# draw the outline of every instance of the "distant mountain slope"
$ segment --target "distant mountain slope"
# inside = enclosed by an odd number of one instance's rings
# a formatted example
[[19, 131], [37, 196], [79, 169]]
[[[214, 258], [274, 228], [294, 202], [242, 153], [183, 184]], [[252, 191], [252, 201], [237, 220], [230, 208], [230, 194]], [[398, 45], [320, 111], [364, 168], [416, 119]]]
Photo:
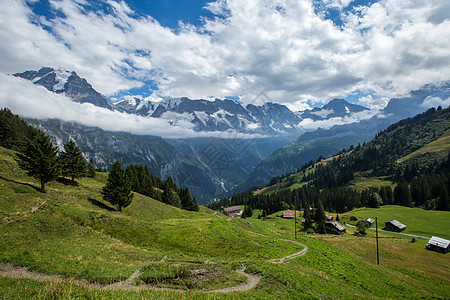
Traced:
[[276, 151], [266, 159], [260, 163], [239, 188], [239, 190], [244, 190], [252, 186], [259, 186], [264, 185], [273, 177], [279, 176], [285, 173], [293, 172], [299, 168], [304, 164], [321, 156], [328, 157], [337, 153], [342, 149], [368, 141], [374, 137], [376, 133], [386, 128], [390, 125], [404, 118], [413, 116], [426, 110], [425, 101], [433, 97], [438, 97], [442, 99], [447, 99], [450, 95], [450, 83], [439, 87], [427, 86], [420, 90], [413, 91], [410, 97], [399, 98], [395, 98], [390, 101], [387, 107], [380, 112], [369, 119], [363, 120], [356, 123], [335, 126], [327, 130], [319, 129], [313, 132], [308, 132], [304, 134], [297, 140]]
[[[404, 178], [409, 182], [419, 175], [428, 174], [437, 174], [450, 171], [450, 166], [441, 164], [450, 158], [450, 143], [448, 143], [450, 135], [450, 108], [445, 109], [431, 109], [414, 117], [402, 120], [392, 125], [377, 134], [375, 138], [370, 141], [351, 150], [310, 166], [308, 170], [303, 166], [301, 171], [278, 181], [275, 189], [278, 191], [291, 188], [293, 184], [312, 183], [318, 188], [327, 188], [347, 185], [355, 173], [364, 174], [365, 180], [375, 177], [391, 181], [397, 181]], [[265, 190], [274, 190], [269, 187]]]
[[255, 139], [237, 139], [231, 140], [215, 138], [183, 139], [167, 140], [154, 136], [139, 136], [121, 132], [108, 132], [99, 128], [84, 126], [76, 123], [57, 120], [34, 120], [28, 119], [27, 121], [37, 127], [42, 129], [50, 136], [54, 143], [62, 147], [65, 142], [71, 138], [75, 140], [84, 155], [89, 159], [93, 159], [97, 167], [107, 168], [111, 166], [115, 160], [119, 160], [124, 166], [137, 163], [147, 165], [150, 172], [164, 179], [171, 176], [177, 185], [183, 187], [188, 187], [193, 196], [197, 197], [199, 203], [206, 203], [216, 197], [222, 197], [240, 183], [262, 159], [266, 158], [271, 152], [288, 142], [287, 138]]
[[44, 67], [37, 71], [32, 70], [14, 74], [12, 76], [23, 78], [32, 81], [34, 84], [43, 86], [48, 90], [55, 93], [64, 95], [79, 103], [90, 103], [103, 108], [112, 109], [113, 108], [109, 100], [103, 95], [97, 92], [84, 78], [80, 78], [74, 71], [69, 71], [62, 69], [55, 69], [48, 67]]

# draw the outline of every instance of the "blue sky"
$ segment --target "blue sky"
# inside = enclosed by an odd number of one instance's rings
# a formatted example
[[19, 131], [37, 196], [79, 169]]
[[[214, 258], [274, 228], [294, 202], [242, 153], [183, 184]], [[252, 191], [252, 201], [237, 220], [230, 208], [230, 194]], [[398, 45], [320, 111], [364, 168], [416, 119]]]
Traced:
[[0, 14], [0, 72], [6, 74], [48, 66], [73, 70], [90, 82], [96, 89], [115, 100], [136, 96], [156, 101], [162, 97], [219, 98], [229, 97], [247, 103], [263, 92], [274, 102], [282, 103], [295, 110], [321, 105], [334, 98], [345, 98], [352, 102], [372, 108], [383, 108], [389, 98], [402, 95], [425, 84], [437, 84], [450, 79], [450, 2], [446, 0], [427, 1], [363, 0], [286, 1], [276, 0], [161, 1], [113, 0], [18, 0], [3, 2]]

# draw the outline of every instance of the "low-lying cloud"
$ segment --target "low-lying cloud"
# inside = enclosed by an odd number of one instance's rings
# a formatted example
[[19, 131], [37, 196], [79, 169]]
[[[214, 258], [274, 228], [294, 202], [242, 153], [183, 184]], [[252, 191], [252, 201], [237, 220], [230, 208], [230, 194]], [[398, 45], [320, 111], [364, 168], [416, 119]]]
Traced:
[[335, 117], [323, 120], [314, 120], [309, 118], [305, 119], [300, 122], [299, 126], [306, 130], [315, 130], [319, 128], [328, 129], [336, 125], [342, 125], [349, 124], [357, 122], [368, 119], [380, 114], [380, 111], [376, 110], [364, 110], [364, 111], [353, 113], [344, 117]]
[[138, 135], [153, 135], [168, 138], [209, 137], [255, 138], [262, 137], [259, 135], [252, 135], [233, 132], [197, 132], [193, 130], [194, 125], [188, 121], [180, 120], [174, 125], [168, 120], [123, 113], [102, 108], [93, 105], [89, 103], [82, 104], [71, 101], [68, 97], [50, 92], [43, 87], [32, 84], [30, 81], [20, 78], [0, 74], [0, 107], [5, 107], [10, 109], [14, 113], [26, 118], [47, 119], [58, 119], [75, 122], [88, 126], [97, 127], [101, 128], [106, 131], [126, 132]]

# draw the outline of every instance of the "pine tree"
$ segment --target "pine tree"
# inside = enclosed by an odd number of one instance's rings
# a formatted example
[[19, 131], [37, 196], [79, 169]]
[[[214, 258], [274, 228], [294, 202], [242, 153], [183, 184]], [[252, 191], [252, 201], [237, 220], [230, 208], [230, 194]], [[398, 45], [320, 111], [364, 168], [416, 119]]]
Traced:
[[118, 207], [119, 211], [122, 211], [122, 208], [127, 206], [131, 204], [133, 198], [133, 194], [131, 191], [131, 187], [130, 183], [120, 162], [116, 161], [113, 165], [108, 177], [106, 185], [102, 188], [101, 194], [103, 195], [103, 199], [109, 202], [113, 205]]
[[75, 178], [83, 178], [86, 174], [86, 161], [83, 156], [81, 151], [77, 146], [75, 142], [71, 139], [66, 143], [64, 145], [64, 152], [62, 152], [60, 156], [62, 164], [62, 172], [63, 176], [70, 177], [72, 181], [75, 181]]
[[440, 195], [438, 199], [438, 203], [437, 207], [439, 210], [443, 210], [445, 211], [449, 210], [449, 200], [447, 187], [444, 185], [443, 184]]
[[88, 164], [86, 168], [87, 168], [87, 176], [90, 178], [94, 178], [96, 174], [96, 167], [92, 159], [90, 159]]
[[189, 191], [188, 188], [182, 189], [184, 188], [180, 188], [179, 195], [181, 203], [181, 208], [190, 211], [198, 211], [199, 209], [199, 207], [196, 201], [196, 199], [195, 197], [192, 199]]
[[303, 217], [305, 219], [304, 224], [304, 229], [307, 230], [311, 228], [312, 228], [312, 219], [310, 207], [308, 204], [305, 207]]
[[39, 179], [41, 186], [40, 191], [44, 193], [45, 191], [45, 184], [50, 181], [56, 179], [60, 173], [60, 166], [57, 154], [58, 152], [58, 148], [53, 146], [50, 140], [43, 132], [39, 131], [25, 146], [23, 152], [17, 154], [18, 157], [17, 162], [22, 169], [26, 170], [28, 175]]
[[326, 214], [321, 201], [319, 200], [318, 199], [318, 204], [315, 212], [315, 216], [314, 218], [317, 226], [316, 227], [317, 232], [322, 234], [326, 233], [325, 226], [326, 218]]
[[162, 196], [162, 202], [175, 207], [181, 207], [181, 203], [180, 198], [176, 192], [172, 189], [168, 188], [166, 188], [163, 193]]
[[399, 205], [410, 207], [411, 207], [411, 203], [412, 199], [411, 192], [409, 188], [409, 185], [405, 182], [407, 181], [402, 180], [402, 181], [398, 183], [398, 184], [394, 190], [394, 204]]

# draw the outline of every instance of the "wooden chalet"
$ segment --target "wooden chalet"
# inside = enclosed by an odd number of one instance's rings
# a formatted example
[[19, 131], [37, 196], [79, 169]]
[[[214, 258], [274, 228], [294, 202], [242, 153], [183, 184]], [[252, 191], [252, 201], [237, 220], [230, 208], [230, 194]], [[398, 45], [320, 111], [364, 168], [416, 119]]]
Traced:
[[426, 249], [436, 251], [444, 254], [450, 252], [450, 241], [445, 239], [433, 236], [432, 236], [427, 245], [426, 244]]
[[333, 217], [328, 215], [326, 215], [327, 222], [328, 221], [330, 222], [333, 221]]
[[406, 229], [406, 225], [403, 224], [396, 220], [392, 220], [384, 222], [385, 224], [384, 230], [397, 232], [401, 232], [405, 230]]
[[346, 232], [346, 227], [341, 224], [340, 222], [336, 221], [325, 222], [325, 227], [327, 231], [340, 235]]
[[231, 216], [232, 214], [241, 215], [242, 213], [242, 208], [239, 206], [233, 206], [231, 207], [222, 207], [222, 211], [226, 214], [230, 215]]
[[365, 218], [367, 219], [362, 219], [361, 222], [365, 222], [368, 226], [369, 227], [374, 226], [372, 225], [376, 222], [374, 220], [370, 218]]
[[282, 216], [282, 218], [289, 219], [293, 219], [295, 218], [295, 214], [294, 211], [283, 211]]

